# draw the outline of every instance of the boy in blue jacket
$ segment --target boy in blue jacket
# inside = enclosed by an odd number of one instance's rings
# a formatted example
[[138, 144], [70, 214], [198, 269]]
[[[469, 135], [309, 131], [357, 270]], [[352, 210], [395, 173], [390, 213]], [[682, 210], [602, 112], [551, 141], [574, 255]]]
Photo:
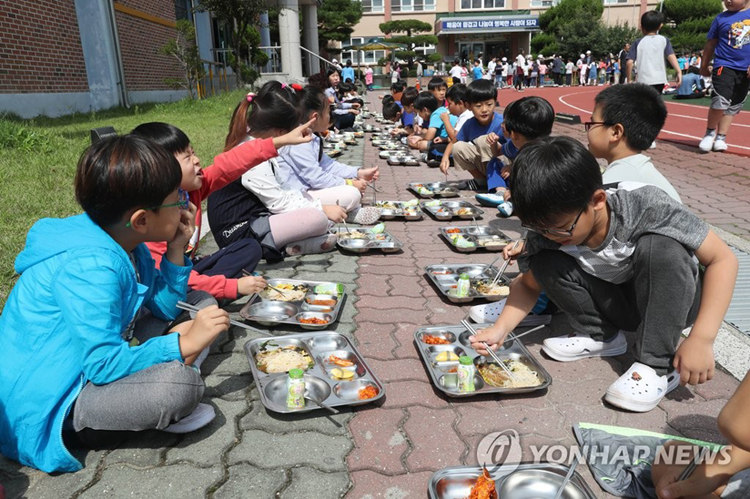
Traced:
[[[20, 275], [0, 316], [0, 336], [5, 344], [0, 353], [0, 452], [7, 457], [46, 472], [75, 471], [83, 468], [63, 444], [63, 435], [75, 431], [136, 431], [154, 429], [175, 432], [190, 431], [210, 422], [214, 415], [212, 407], [199, 403], [205, 387], [199, 373], [189, 365], [229, 324], [228, 314], [214, 305], [203, 309], [192, 320], [175, 326], [170, 333], [139, 342], [154, 335], [144, 324], [164, 326], [178, 316], [177, 301], [185, 298], [191, 263], [183, 254], [192, 233], [195, 207], [180, 189], [181, 170], [174, 156], [145, 139], [129, 135], [99, 141], [79, 161], [75, 182], [76, 198], [86, 213], [63, 219], [42, 219], [30, 229], [24, 250], [16, 257], [15, 268]], [[145, 242], [166, 240], [168, 244], [160, 270], [156, 269]]]

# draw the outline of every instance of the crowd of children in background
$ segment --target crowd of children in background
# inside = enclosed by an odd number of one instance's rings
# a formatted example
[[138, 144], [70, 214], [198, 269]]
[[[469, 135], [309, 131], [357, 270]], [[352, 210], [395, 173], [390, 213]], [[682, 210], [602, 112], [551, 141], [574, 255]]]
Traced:
[[[65, 446], [89, 442], [101, 433], [154, 429], [187, 433], [213, 420], [213, 407], [200, 403], [204, 388], [199, 369], [212, 341], [228, 327], [228, 316], [217, 303], [263, 290], [267, 281], [251, 274], [259, 261], [332, 250], [337, 237], [328, 230], [337, 222], [375, 223], [380, 211], [362, 206], [362, 193], [380, 174], [377, 167], [358, 168], [334, 161], [324, 153], [322, 136], [332, 127], [350, 128], [363, 103], [354, 86], [350, 60], [342, 72], [332, 67], [325, 79], [304, 87], [271, 81], [241, 100], [232, 115], [223, 153], [202, 169], [189, 138], [174, 125], [153, 122], [140, 125], [129, 134], [93, 144], [80, 159], [75, 182], [76, 197], [86, 213], [61, 220], [44, 219], [35, 224], [15, 265], [21, 275], [0, 317], [5, 343], [0, 374], [0, 398], [6, 414], [0, 422], [0, 450], [4, 455], [46, 471], [74, 471], [82, 467]], [[643, 37], [614, 56], [596, 62], [588, 51], [577, 61], [519, 55], [514, 62], [492, 59], [486, 72], [477, 58], [469, 85], [459, 60], [451, 70], [452, 86], [434, 76], [423, 92], [396, 79], [381, 104], [384, 117], [399, 123], [392, 131], [444, 174], [452, 167], [468, 174], [460, 187], [477, 191], [480, 202], [501, 205], [510, 201], [528, 234], [522, 244], [505, 248], [504, 257], [518, 260], [520, 271], [505, 301], [473, 307], [469, 316], [494, 323], [470, 340], [478, 352], [498, 347], [517, 325], [551, 302], [568, 319], [572, 334], [544, 340], [543, 352], [561, 362], [620, 355], [628, 351], [627, 335], [635, 335], [634, 364], [607, 389], [603, 398], [612, 405], [636, 412], [650, 411], [680, 383], [698, 384], [710, 380], [714, 373], [713, 342], [730, 301], [737, 272], [737, 258], [708, 226], [683, 206], [677, 191], [644, 153], [654, 141], [668, 114], [660, 93], [666, 81], [665, 59], [680, 73], [696, 63], [705, 74], [709, 61], [676, 56], [667, 39], [657, 34], [663, 20], [657, 12], [642, 18]], [[540, 97], [523, 97], [497, 110], [497, 86], [571, 85], [578, 74], [582, 85], [622, 82], [623, 60], [627, 79], [637, 64], [637, 84], [608, 86], [597, 95], [586, 131], [588, 144], [551, 135], [555, 114], [551, 103]], [[711, 147], [720, 151], [727, 124], [743, 102], [735, 94], [748, 86], [737, 68], [728, 83], [720, 75], [735, 63], [718, 41], [741, 10], [720, 14], [710, 32], [708, 49], [716, 51], [718, 90], [708, 118]], [[202, 201], [207, 199], [209, 225], [221, 250], [198, 258]], [[741, 463], [747, 463], [748, 438], [724, 424]], [[660, 470], [658, 486], [665, 497], [672, 491], [669, 470]], [[199, 310], [193, 319], [178, 315], [177, 301], [186, 301]], [[731, 400], [726, 410], [747, 405], [747, 378], [741, 387], [742, 401]], [[693, 327], [687, 339], [679, 343], [683, 328]], [[30, 302], [46, 304], [41, 310], [24, 306]], [[607, 161], [603, 173], [596, 158]]]

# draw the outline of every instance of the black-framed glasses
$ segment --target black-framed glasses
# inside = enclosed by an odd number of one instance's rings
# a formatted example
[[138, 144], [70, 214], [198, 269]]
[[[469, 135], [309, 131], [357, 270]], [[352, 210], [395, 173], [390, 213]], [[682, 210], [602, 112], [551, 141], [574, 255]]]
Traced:
[[550, 235], [556, 237], [571, 237], [580, 218], [584, 211], [586, 211], [587, 207], [584, 207], [578, 214], [574, 220], [571, 226], [567, 229], [550, 229], [540, 228], [523, 224], [521, 226], [537, 233], [541, 235]]
[[[173, 203], [169, 203], [152, 207], [145, 208], [151, 210], [157, 210], [162, 208], [177, 207], [184, 210], [189, 209], [190, 201], [188, 192], [178, 187], [178, 201]], [[125, 227], [131, 227], [131, 222], [127, 222]]]
[[588, 132], [593, 126], [598, 125], [603, 125], [610, 126], [610, 124], [602, 121], [591, 121], [589, 122], [584, 122], [583, 124], [586, 132]]

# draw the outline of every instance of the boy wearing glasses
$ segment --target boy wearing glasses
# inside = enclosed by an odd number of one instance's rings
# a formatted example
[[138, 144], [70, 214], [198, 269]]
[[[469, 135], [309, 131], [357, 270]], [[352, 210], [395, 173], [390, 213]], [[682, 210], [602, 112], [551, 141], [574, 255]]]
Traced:
[[681, 202], [680, 196], [672, 185], [655, 167], [648, 156], [642, 154], [655, 139], [664, 124], [667, 114], [667, 109], [659, 94], [650, 86], [640, 83], [610, 86], [599, 93], [595, 98], [595, 105], [590, 121], [585, 123], [590, 152], [597, 158], [605, 159], [608, 164], [603, 174], [604, 185], [628, 181], [632, 181], [657, 186], [677, 201]]
[[[604, 190], [597, 160], [576, 140], [566, 137], [542, 138], [523, 147], [514, 164], [513, 199], [516, 213], [529, 232], [524, 252], [519, 258], [520, 276], [514, 280], [506, 305], [494, 325], [472, 338], [473, 347], [484, 354], [480, 341], [486, 341], [494, 350], [527, 315], [543, 290], [566, 316], [572, 328], [571, 335], [544, 340], [543, 351], [554, 359], [565, 362], [592, 357], [608, 357], [625, 354], [627, 347], [624, 331], [635, 331], [635, 363], [606, 390], [605, 400], [615, 406], [641, 413], [653, 409], [665, 395], [682, 383], [699, 384], [712, 378], [714, 370], [712, 345], [730, 301], [737, 272], [737, 258], [708, 225], [656, 187], [645, 185], [632, 190], [616, 189]], [[692, 325], [690, 336], [677, 347], [683, 328]], [[702, 281], [699, 275], [699, 264], [706, 266]]]

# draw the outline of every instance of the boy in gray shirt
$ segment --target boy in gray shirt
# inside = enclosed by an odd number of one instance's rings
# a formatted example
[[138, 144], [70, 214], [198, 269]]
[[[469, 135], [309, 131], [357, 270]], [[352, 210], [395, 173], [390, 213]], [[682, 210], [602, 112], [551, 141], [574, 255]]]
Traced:
[[[506, 305], [494, 325], [471, 338], [472, 347], [483, 353], [482, 340], [495, 349], [528, 313], [543, 290], [567, 317], [574, 331], [568, 336], [545, 339], [543, 349], [548, 356], [563, 362], [592, 357], [618, 356], [628, 350], [624, 331], [636, 331], [635, 363], [607, 389], [605, 400], [615, 406], [642, 413], [653, 409], [667, 393], [682, 383], [698, 384], [710, 380], [714, 371], [712, 345], [730, 301], [737, 272], [737, 258], [708, 225], [656, 187], [643, 185], [634, 190], [618, 189], [604, 190], [598, 162], [579, 142], [566, 136], [540, 139], [523, 147], [514, 164], [513, 194], [515, 210], [529, 234], [524, 254], [519, 257], [520, 276], [514, 280]], [[693, 325], [689, 338], [677, 347], [683, 328]], [[699, 263], [706, 267], [702, 280], [699, 274]]]
[[647, 11], [641, 17], [641, 30], [644, 35], [633, 43], [627, 56], [626, 71], [628, 81], [633, 81], [631, 77], [634, 64], [636, 65], [637, 73], [635, 81], [652, 86], [660, 95], [664, 87], [668, 82], [667, 78], [665, 60], [676, 70], [676, 83], [678, 87], [681, 83], [682, 75], [676, 56], [669, 40], [658, 33], [664, 22], [664, 15], [658, 11]]

